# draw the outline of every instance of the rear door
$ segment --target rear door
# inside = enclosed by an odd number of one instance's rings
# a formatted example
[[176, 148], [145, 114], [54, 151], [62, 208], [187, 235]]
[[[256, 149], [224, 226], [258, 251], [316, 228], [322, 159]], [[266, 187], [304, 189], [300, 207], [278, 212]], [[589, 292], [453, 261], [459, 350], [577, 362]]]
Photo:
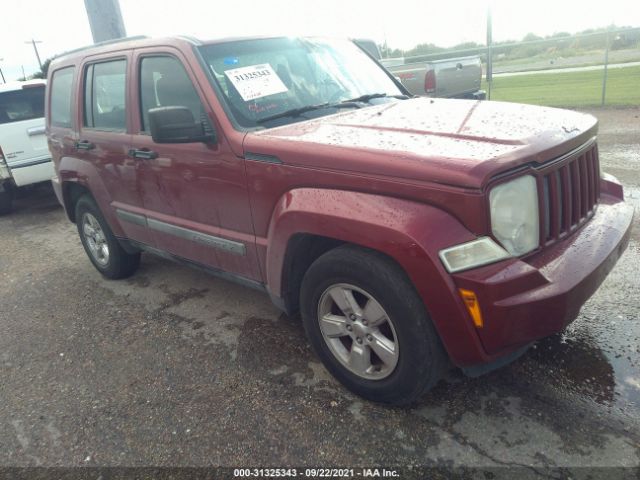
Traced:
[[[205, 96], [187, 62], [180, 51], [164, 47], [135, 50], [134, 56], [137, 78], [135, 93], [136, 117], [131, 149], [143, 173], [141, 179], [149, 228], [153, 230], [157, 247], [176, 256], [241, 276], [247, 279], [261, 281], [247, 189], [244, 160], [236, 156], [223, 136]], [[156, 144], [150, 136], [148, 122], [148, 109], [168, 106], [182, 106], [190, 109], [195, 120], [205, 122], [206, 127], [217, 130], [218, 137], [215, 143]]]
[[153, 238], [144, 222], [141, 184], [139, 180], [139, 164], [128, 155], [128, 148], [131, 142], [131, 125], [128, 89], [133, 88], [129, 73], [131, 51], [113, 53], [108, 56], [92, 57], [82, 65], [81, 98], [78, 139], [75, 145], [75, 157], [90, 165], [92, 178], [90, 187], [102, 211], [109, 218], [110, 222], [118, 221], [126, 237], [153, 246]]
[[49, 180], [53, 175], [53, 169], [45, 135], [44, 106], [45, 87], [44, 83], [29, 84], [25, 83], [18, 89], [0, 92], [0, 145], [17, 187], [39, 181]]

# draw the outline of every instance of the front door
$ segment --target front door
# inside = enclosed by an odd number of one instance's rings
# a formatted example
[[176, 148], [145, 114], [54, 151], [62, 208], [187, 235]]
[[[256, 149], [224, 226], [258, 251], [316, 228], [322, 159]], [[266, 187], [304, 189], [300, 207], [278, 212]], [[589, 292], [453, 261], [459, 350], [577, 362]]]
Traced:
[[[212, 111], [179, 52], [153, 49], [143, 49], [134, 51], [134, 62], [137, 78], [137, 87], [133, 100], [136, 104], [136, 117], [130, 152], [143, 169], [143, 201], [150, 229], [153, 233], [157, 247], [176, 256], [253, 280], [261, 281], [259, 270], [243, 160], [233, 153], [217, 125]], [[190, 109], [196, 122], [201, 121], [216, 131], [217, 141], [209, 143], [156, 144], [149, 134], [148, 111], [154, 107], [181, 106]]]

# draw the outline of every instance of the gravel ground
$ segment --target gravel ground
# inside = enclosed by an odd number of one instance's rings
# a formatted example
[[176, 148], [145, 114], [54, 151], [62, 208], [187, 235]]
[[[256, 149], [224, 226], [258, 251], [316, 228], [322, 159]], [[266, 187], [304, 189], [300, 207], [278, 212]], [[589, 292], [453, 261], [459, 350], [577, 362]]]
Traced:
[[[332, 379], [308, 348], [299, 320], [281, 315], [267, 296], [146, 254], [139, 272], [127, 281], [103, 280], [87, 260], [76, 233], [48, 187], [42, 187], [17, 201], [15, 214], [0, 219], [0, 425], [0, 466], [157, 466], [414, 465], [474, 468], [486, 478], [508, 465], [534, 476], [550, 474], [549, 467], [609, 466], [632, 467], [617, 473], [635, 479], [640, 461], [640, 292], [640, 231], [637, 214], [631, 244], [612, 273], [565, 333], [541, 341], [517, 362], [481, 378], [470, 379], [455, 371], [418, 405], [409, 409], [390, 409], [353, 396]], [[591, 111], [601, 119], [600, 151], [603, 168], [622, 180], [634, 205], [640, 206], [640, 109]]]

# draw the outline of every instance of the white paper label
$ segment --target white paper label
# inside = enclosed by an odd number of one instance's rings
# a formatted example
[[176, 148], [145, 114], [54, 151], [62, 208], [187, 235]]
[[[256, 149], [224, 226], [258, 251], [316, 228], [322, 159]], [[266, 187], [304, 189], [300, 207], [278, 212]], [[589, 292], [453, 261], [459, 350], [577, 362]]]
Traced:
[[288, 91], [287, 87], [284, 84], [273, 69], [270, 64], [259, 64], [225, 71], [225, 74], [233, 84], [244, 101], [247, 101], [271, 95]]

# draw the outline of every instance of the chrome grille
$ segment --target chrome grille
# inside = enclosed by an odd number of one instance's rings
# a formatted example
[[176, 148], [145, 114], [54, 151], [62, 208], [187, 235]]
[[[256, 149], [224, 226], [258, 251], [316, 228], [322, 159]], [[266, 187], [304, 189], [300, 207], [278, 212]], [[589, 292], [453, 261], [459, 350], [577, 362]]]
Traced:
[[545, 245], [565, 236], [577, 228], [593, 215], [600, 196], [599, 187], [600, 174], [597, 144], [595, 142], [576, 153], [542, 170], [542, 175], [538, 187], [541, 198], [541, 216], [540, 221], [541, 245]]

